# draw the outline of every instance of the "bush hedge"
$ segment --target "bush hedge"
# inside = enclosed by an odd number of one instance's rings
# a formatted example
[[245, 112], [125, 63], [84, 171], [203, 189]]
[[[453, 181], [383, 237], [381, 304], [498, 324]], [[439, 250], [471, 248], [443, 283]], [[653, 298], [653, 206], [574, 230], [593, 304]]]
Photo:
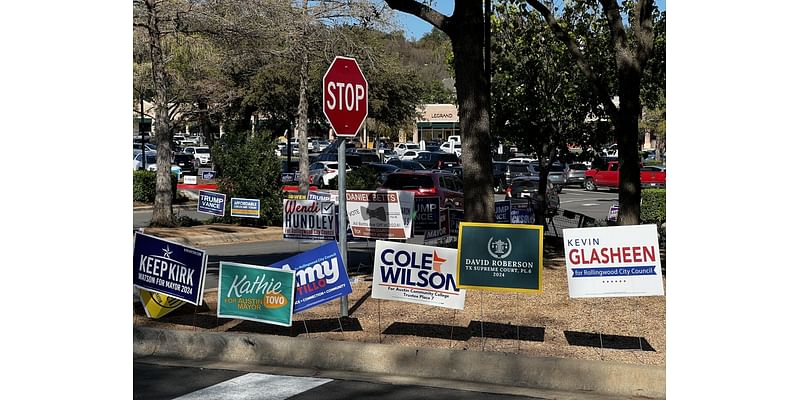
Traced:
[[642, 202], [640, 214], [640, 221], [644, 224], [649, 224], [651, 223], [660, 224], [666, 221], [666, 189], [642, 189]]
[[[156, 172], [152, 171], [137, 170], [133, 172], [133, 200], [137, 202], [154, 203], [156, 192]], [[171, 178], [173, 200], [176, 199], [178, 178], [174, 174], [170, 174]]]

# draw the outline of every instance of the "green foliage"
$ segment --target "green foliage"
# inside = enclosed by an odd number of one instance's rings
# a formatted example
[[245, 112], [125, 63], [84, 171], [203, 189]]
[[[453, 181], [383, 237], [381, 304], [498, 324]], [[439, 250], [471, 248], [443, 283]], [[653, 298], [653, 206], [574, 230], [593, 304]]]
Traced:
[[640, 221], [644, 224], [652, 224], [650, 223], [660, 224], [666, 221], [666, 189], [642, 189], [642, 202], [640, 214]]
[[[368, 168], [358, 168], [346, 174], [346, 190], [374, 190], [380, 186], [377, 174], [372, 170]], [[338, 176], [329, 181], [332, 189], [338, 189]]]
[[[148, 203], [153, 203], [156, 195], [156, 172], [152, 171], [147, 171], [137, 170], [133, 172], [133, 201]], [[177, 176], [170, 174], [172, 185], [172, 196], [173, 200], [177, 198]]]
[[230, 217], [230, 201], [226, 202], [226, 216], [213, 218], [217, 222], [234, 223], [242, 225], [279, 226], [282, 221], [282, 207], [280, 177], [280, 161], [274, 153], [275, 143], [266, 133], [253, 135], [248, 133], [227, 133], [212, 147], [211, 151], [218, 174], [219, 192], [227, 194], [227, 200], [233, 197], [259, 199], [261, 207], [261, 215], [259, 219]]

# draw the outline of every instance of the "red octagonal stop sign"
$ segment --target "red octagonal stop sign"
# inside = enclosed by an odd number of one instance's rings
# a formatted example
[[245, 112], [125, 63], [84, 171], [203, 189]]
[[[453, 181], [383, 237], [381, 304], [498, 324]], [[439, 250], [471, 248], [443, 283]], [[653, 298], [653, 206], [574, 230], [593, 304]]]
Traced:
[[337, 136], [355, 137], [360, 127], [367, 117], [368, 111], [367, 107], [368, 101], [368, 84], [359, 66], [354, 58], [337, 56], [329, 67], [323, 78], [323, 112], [334, 130]]

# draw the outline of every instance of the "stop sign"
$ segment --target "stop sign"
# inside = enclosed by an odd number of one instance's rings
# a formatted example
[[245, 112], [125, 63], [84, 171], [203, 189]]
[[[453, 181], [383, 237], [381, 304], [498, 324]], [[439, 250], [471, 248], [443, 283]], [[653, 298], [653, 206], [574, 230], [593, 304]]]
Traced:
[[323, 78], [323, 112], [334, 130], [337, 136], [355, 137], [367, 116], [368, 92], [368, 84], [359, 66], [354, 58], [337, 56], [329, 67]]

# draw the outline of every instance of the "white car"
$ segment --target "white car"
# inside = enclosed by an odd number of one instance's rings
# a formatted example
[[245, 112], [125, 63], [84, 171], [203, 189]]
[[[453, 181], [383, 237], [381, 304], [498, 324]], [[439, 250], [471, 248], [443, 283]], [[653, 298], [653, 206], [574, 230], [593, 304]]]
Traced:
[[206, 166], [211, 164], [211, 158], [210, 151], [208, 146], [186, 146], [183, 152], [188, 154], [192, 154], [199, 162], [200, 166]]
[[395, 152], [398, 156], [402, 156], [406, 151], [410, 151], [412, 150], [417, 151], [422, 150], [419, 145], [420, 144], [412, 143], [401, 143], [397, 145], [396, 145], [394, 149]]
[[418, 157], [421, 153], [425, 153], [427, 151], [417, 150], [408, 150], [403, 153], [399, 157], [400, 160], [413, 160]]
[[[331, 180], [338, 176], [338, 161], [323, 161], [321, 162], [315, 162], [309, 166], [309, 184], [319, 186], [317, 187], [329, 186]], [[346, 165], [346, 172], [353, 171], [350, 167]]]
[[[156, 152], [146, 152], [145, 154], [146, 160], [145, 158], [146, 165], [145, 169], [148, 171], [156, 171]], [[142, 153], [134, 151], [133, 160], [133, 170], [137, 170], [141, 168], [142, 164]]]
[[447, 143], [443, 143], [440, 147], [440, 151], [441, 150], [447, 153], [453, 153], [457, 155], [459, 157], [461, 157], [461, 151], [462, 153], [461, 145], [460, 143], [450, 142], [445, 142]]
[[507, 160], [508, 163], [530, 163], [534, 161], [535, 161], [535, 159], [526, 157], [516, 157]]

